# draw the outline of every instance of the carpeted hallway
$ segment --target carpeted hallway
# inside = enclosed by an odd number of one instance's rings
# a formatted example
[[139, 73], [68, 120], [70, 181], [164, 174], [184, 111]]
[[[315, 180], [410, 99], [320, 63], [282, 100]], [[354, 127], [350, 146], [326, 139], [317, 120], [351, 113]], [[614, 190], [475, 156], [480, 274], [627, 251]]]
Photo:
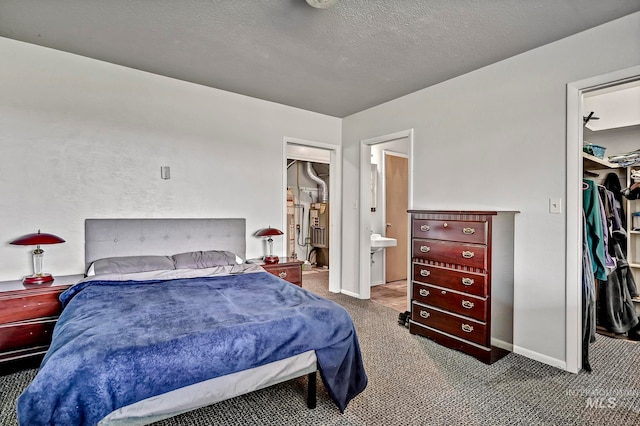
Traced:
[[[400, 425], [633, 425], [640, 424], [640, 348], [637, 344], [598, 336], [597, 341], [591, 348], [593, 373], [571, 374], [512, 353], [489, 367], [468, 356], [440, 346], [426, 339], [410, 335], [407, 329], [397, 324], [398, 312], [382, 305], [328, 292], [324, 272], [303, 276], [303, 287], [337, 302], [349, 311], [355, 322], [369, 379], [368, 388], [352, 401], [342, 415], [319, 384], [318, 407], [310, 411], [305, 404], [305, 379], [299, 379], [229, 400], [163, 421], [159, 425]], [[34, 369], [0, 377], [0, 425], [15, 425], [15, 399], [35, 374]]]

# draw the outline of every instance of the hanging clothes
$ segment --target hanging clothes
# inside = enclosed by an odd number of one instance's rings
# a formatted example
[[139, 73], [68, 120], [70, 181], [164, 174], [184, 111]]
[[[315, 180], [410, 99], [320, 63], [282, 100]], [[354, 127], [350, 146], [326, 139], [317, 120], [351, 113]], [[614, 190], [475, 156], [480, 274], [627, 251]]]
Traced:
[[598, 294], [596, 307], [597, 311], [597, 323], [612, 332], [622, 334], [627, 332], [638, 325], [640, 322], [636, 313], [629, 288], [635, 288], [636, 284], [631, 270], [626, 259], [623, 254], [621, 244], [619, 238], [612, 238], [615, 252], [619, 253], [618, 264], [614, 272], [609, 275], [606, 281], [601, 283], [598, 287]]
[[582, 368], [588, 372], [592, 371], [589, 360], [589, 345], [596, 341], [596, 309], [595, 286], [591, 255], [587, 242], [587, 238], [586, 219], [583, 211], [583, 245], [582, 268]]
[[[590, 253], [593, 270], [593, 276], [601, 282], [597, 289], [596, 308], [596, 318], [597, 324], [614, 333], [623, 334], [640, 324], [632, 299], [632, 294], [637, 294], [637, 287], [626, 257], [626, 231], [620, 227], [615, 214], [615, 204], [610, 201], [616, 197], [604, 187], [596, 185], [592, 180], [584, 179], [583, 204], [587, 249]], [[589, 307], [588, 299], [585, 306]]]
[[607, 280], [606, 261], [605, 255], [604, 234], [602, 218], [600, 198], [594, 181], [589, 179], [583, 179], [584, 188], [583, 189], [583, 207], [586, 227], [587, 229], [586, 241], [591, 254], [592, 266], [595, 278], [599, 280]]
[[602, 227], [603, 231], [603, 239], [605, 259], [605, 266], [609, 268], [614, 269], [616, 265], [615, 258], [615, 253], [612, 247], [609, 243], [613, 213], [611, 205], [610, 207], [609, 199], [606, 188], [598, 184], [597, 188], [599, 197]]
[[612, 192], [615, 201], [614, 204], [614, 210], [619, 218], [620, 226], [623, 229], [627, 229], [626, 216], [624, 211], [624, 207], [622, 192], [622, 188], [619, 177], [616, 173], [611, 172], [606, 175], [603, 184], [606, 189]]

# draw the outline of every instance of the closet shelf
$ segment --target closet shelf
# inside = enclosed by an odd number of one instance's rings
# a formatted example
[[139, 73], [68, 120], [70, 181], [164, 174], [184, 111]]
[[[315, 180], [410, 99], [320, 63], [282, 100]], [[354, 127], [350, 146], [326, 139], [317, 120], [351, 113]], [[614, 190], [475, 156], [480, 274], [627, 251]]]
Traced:
[[612, 163], [605, 159], [601, 159], [592, 155], [583, 152], [583, 159], [584, 163], [583, 168], [586, 170], [595, 170], [607, 168], [620, 168], [620, 164]]

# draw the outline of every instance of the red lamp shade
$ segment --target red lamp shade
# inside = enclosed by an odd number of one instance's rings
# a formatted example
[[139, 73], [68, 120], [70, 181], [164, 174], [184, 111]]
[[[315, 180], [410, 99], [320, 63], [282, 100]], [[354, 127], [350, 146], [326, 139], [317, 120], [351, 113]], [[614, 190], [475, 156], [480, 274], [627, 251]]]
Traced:
[[33, 259], [34, 275], [26, 276], [23, 281], [24, 284], [39, 284], [48, 283], [54, 280], [53, 276], [50, 274], [42, 272], [44, 250], [40, 249], [40, 245], [62, 243], [66, 241], [53, 234], [38, 232], [36, 233], [28, 234], [11, 241], [10, 244], [15, 245], [36, 245], [37, 247], [33, 251]]
[[254, 235], [262, 237], [267, 236], [272, 236], [283, 235], [283, 232], [275, 228], [268, 227], [260, 230]]
[[41, 233], [40, 231], [37, 233], [28, 234], [11, 241], [10, 245], [11, 244], [16, 245], [35, 245], [54, 244], [61, 243], [65, 242], [65, 240], [53, 234], [45, 233]]
[[283, 235], [283, 232], [275, 228], [268, 227], [260, 230], [255, 233], [255, 236], [262, 237], [268, 237], [267, 241], [269, 246], [269, 254], [265, 255], [263, 259], [265, 263], [271, 264], [280, 262], [278, 256], [273, 255], [273, 241], [272, 236], [276, 236]]

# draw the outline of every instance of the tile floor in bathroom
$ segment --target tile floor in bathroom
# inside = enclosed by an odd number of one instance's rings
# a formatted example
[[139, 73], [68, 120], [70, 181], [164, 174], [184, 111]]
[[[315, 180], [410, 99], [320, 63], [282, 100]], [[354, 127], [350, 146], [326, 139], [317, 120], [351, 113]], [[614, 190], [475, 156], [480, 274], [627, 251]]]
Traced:
[[[399, 312], [405, 312], [407, 309], [407, 280], [400, 280], [394, 282], [373, 286], [371, 288], [371, 301], [391, 308]], [[326, 268], [315, 268], [315, 267], [308, 271], [303, 271], [303, 276], [307, 274], [314, 274], [318, 272], [324, 272], [329, 270]], [[328, 287], [328, 275], [327, 273], [326, 278]]]
[[399, 312], [403, 312], [407, 310], [407, 280], [400, 280], [370, 287], [371, 289], [371, 301], [394, 309]]

